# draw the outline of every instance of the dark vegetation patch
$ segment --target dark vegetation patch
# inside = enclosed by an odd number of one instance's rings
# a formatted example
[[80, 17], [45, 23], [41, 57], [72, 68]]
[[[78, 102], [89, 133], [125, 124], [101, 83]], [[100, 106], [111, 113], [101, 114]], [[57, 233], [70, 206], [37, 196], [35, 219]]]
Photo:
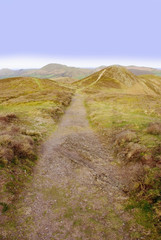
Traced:
[[0, 116], [0, 122], [10, 123], [18, 119], [16, 115], [14, 114], [8, 114], [5, 116]]

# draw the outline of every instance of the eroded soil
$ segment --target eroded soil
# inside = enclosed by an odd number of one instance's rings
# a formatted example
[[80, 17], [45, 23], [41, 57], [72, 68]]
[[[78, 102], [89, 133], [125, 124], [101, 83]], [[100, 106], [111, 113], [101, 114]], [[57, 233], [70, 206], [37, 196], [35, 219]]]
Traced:
[[143, 235], [143, 229], [135, 223], [131, 216], [124, 210], [124, 204], [127, 198], [121, 190], [123, 184], [121, 171], [105, 146], [101, 144], [97, 136], [90, 127], [87, 118], [82, 96], [76, 95], [73, 100], [62, 119], [57, 129], [47, 142], [44, 143], [41, 149], [40, 158], [35, 169], [33, 179], [26, 190], [22, 194], [14, 210], [16, 218], [10, 223], [6, 227], [2, 233], [3, 239], [32, 240], [64, 240], [62, 239], [73, 240], [79, 239], [86, 240], [107, 240], [116, 239], [121, 240], [146, 239]]

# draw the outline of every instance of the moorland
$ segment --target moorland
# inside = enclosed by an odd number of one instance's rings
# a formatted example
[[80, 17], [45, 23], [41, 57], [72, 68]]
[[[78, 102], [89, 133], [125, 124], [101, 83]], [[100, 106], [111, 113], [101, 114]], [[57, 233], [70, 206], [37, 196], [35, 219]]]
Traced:
[[158, 70], [148, 68], [113, 66], [82, 70], [74, 68], [73, 72], [65, 66], [65, 74], [59, 69], [58, 74], [51, 74], [53, 66], [49, 65], [44, 70], [44, 78], [39, 75], [10, 77], [0, 80], [0, 209], [0, 236], [2, 240], [13, 239], [105, 239], [149, 239], [159, 239], [161, 228], [160, 224], [161, 216], [161, 121], [161, 78]]

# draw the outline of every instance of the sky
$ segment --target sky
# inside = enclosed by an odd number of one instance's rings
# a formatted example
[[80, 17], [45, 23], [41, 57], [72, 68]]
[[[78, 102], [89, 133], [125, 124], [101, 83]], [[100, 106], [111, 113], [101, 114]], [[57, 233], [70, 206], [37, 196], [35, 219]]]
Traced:
[[0, 0], [0, 68], [37, 68], [49, 63], [54, 62], [65, 64], [71, 66], [90, 67], [94, 67], [102, 65], [113, 65], [111, 64], [148, 66], [161, 68], [161, 33], [160, 29], [161, 19], [161, 0], [68, 0]]

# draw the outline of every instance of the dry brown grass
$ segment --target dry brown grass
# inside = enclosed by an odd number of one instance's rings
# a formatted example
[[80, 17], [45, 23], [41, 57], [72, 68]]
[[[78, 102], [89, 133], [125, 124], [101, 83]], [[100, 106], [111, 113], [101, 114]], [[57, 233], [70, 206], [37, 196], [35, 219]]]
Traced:
[[160, 135], [161, 133], [161, 122], [153, 122], [155, 123], [150, 123], [148, 127], [147, 128], [147, 133], [156, 135]]

